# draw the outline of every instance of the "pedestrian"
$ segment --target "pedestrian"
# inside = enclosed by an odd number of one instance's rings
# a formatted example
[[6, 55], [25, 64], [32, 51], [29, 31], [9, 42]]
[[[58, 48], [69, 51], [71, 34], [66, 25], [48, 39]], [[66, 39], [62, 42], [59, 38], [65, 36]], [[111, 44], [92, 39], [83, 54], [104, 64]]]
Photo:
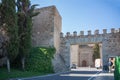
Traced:
[[108, 64], [109, 68], [109, 72], [111, 72], [112, 66], [113, 65], [112, 61], [109, 61]]

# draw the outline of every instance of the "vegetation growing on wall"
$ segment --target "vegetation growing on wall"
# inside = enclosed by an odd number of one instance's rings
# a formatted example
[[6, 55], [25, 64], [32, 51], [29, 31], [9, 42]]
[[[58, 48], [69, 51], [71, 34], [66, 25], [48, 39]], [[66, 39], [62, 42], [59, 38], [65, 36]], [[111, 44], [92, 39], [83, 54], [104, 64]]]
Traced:
[[50, 73], [48, 72], [53, 72], [52, 59], [56, 50], [54, 49], [56, 48], [49, 47], [51, 48], [39, 47], [35, 47], [37, 48], [32, 48], [32, 49], [29, 56], [27, 58], [26, 67], [28, 71], [32, 71], [43, 72]]
[[94, 50], [93, 55], [93, 61], [95, 61], [95, 59], [100, 58], [100, 51], [99, 44], [95, 44], [95, 45], [93, 49]]

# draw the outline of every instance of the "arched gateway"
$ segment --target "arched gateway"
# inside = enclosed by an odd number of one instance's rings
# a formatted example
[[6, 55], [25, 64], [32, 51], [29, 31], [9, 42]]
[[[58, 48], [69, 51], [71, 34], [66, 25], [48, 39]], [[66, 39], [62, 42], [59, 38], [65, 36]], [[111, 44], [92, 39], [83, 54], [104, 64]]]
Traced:
[[[70, 68], [72, 64], [76, 64], [79, 68], [80, 65], [82, 67], [84, 65], [89, 66], [93, 66], [94, 64], [94, 62], [92, 62], [92, 45], [96, 43], [98, 43], [100, 48], [100, 54], [102, 62], [102, 66], [107, 65], [108, 63], [108, 61], [109, 57], [114, 56], [114, 57], [120, 55], [120, 31], [116, 31], [116, 33], [114, 27], [109, 34], [108, 32], [107, 34], [107, 30], [105, 29], [104, 29], [102, 34], [99, 34], [99, 30], [96, 30], [94, 34], [91, 34], [91, 31], [88, 31], [88, 35], [84, 35], [84, 33], [82, 30], [78, 36], [77, 33], [78, 32], [73, 32], [73, 34], [71, 34], [68, 32], [64, 37], [62, 32], [61, 35], [60, 42], [61, 40], [60, 47], [60, 56], [61, 54], [64, 60], [64, 64], [65, 64], [67, 68]], [[82, 60], [79, 59], [80, 57], [79, 56], [81, 55], [81, 59], [83, 58], [83, 60]], [[81, 51], [80, 49], [81, 47]], [[83, 54], [84, 54], [83, 56], [82, 54]], [[78, 57], [79, 57], [79, 58], [76, 58]], [[81, 64], [80, 62], [81, 61]]]
[[113, 27], [113, 30], [112, 28], [110, 34], [109, 32], [108, 34], [106, 29], [104, 29], [102, 34], [99, 34], [99, 32], [97, 29], [94, 34], [91, 34], [91, 31], [88, 31], [88, 34], [86, 35], [85, 36], [83, 31], [80, 31], [80, 33], [75, 32], [72, 34], [71, 34], [68, 32], [64, 37], [64, 34], [59, 32], [61, 32], [61, 19], [62, 19], [58, 11], [55, 6], [50, 6], [42, 8], [34, 10], [41, 13], [40, 14], [34, 17], [33, 20], [33, 25], [32, 38], [32, 42], [33, 46], [37, 47], [40, 46], [44, 46], [48, 47], [49, 46], [53, 46], [55, 47], [57, 52], [56, 53], [52, 62], [53, 62], [53, 64], [55, 72], [58, 72], [65, 71], [69, 70], [72, 64], [76, 64], [78, 67], [85, 66], [93, 66], [94, 64], [91, 57], [92, 57], [93, 50], [92, 49], [92, 45], [95, 45], [93, 44], [97, 43], [99, 44], [102, 62], [102, 65], [107, 65], [108, 59], [108, 58], [112, 56], [112, 57], [120, 55], [120, 29], [116, 31]]

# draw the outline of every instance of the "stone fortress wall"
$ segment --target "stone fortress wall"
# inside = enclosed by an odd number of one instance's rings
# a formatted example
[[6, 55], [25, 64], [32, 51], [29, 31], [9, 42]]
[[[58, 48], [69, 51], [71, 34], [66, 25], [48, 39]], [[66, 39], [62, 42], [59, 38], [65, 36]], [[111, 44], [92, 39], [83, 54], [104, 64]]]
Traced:
[[[81, 54], [84, 54], [84, 48], [79, 49], [77, 46], [81, 46], [91, 44], [99, 43], [101, 56], [103, 64], [103, 65], [107, 65], [108, 59], [109, 57], [114, 56], [112, 57], [120, 55], [120, 29], [118, 30], [114, 30], [116, 29], [112, 28], [110, 34], [109, 32], [108, 34], [106, 29], [104, 29], [102, 34], [99, 34], [99, 30], [96, 30], [94, 34], [91, 34], [91, 31], [88, 31], [88, 35], [84, 35], [84, 31], [80, 31], [80, 32], [79, 36], [76, 31], [71, 34], [68, 31], [65, 37], [63, 33], [61, 33], [62, 27], [62, 19], [60, 15], [55, 6], [48, 6], [50, 7], [46, 7], [34, 10], [39, 12], [41, 13], [37, 16], [33, 18], [33, 31], [32, 38], [33, 46], [53, 46], [55, 47], [57, 51], [52, 62], [53, 62], [53, 64], [55, 72], [69, 71], [68, 70], [70, 69], [72, 63], [71, 59], [74, 61], [75, 61], [80, 65], [82, 65], [78, 63], [81, 63], [81, 60], [73, 60], [72, 58], [74, 57], [71, 57], [72, 55], [76, 56], [75, 58]], [[87, 51], [86, 54], [88, 54], [88, 52], [91, 52], [90, 57], [92, 53], [92, 50], [90, 50], [90, 47], [87, 47]], [[76, 46], [77, 48], [75, 53], [75, 48], [71, 48], [73, 49], [70, 48], [74, 46], [72, 45], [78, 45]], [[86, 56], [86, 59], [91, 58]], [[91, 61], [89, 63], [89, 64], [93, 64], [94, 63], [90, 63]], [[77, 54], [78, 55], [73, 55], [75, 54]], [[82, 59], [81, 57], [80, 59]]]
[[[99, 30], [97, 30], [96, 29], [95, 34], [91, 34], [91, 31], [88, 31], [88, 35], [84, 35], [84, 32], [82, 31], [81, 30], [79, 35], [78, 36], [76, 31], [72, 33], [71, 35], [68, 31], [64, 37], [63, 34], [62, 32], [61, 34], [61, 53], [64, 57], [66, 63], [65, 63], [68, 67], [71, 66], [70, 57], [71, 57], [70, 54], [71, 56], [70, 47], [72, 45], [82, 45], [80, 46], [84, 45], [91, 44], [99, 43], [101, 56], [102, 60], [102, 64], [105, 65], [109, 64], [108, 63], [108, 58], [111, 57], [120, 56], [120, 29], [116, 30], [113, 28], [112, 27], [110, 34], [109, 32], [108, 34], [106, 29], [104, 29], [102, 34], [99, 34]], [[79, 57], [82, 59], [83, 57], [87, 59], [91, 58], [92, 57], [88, 57], [89, 55], [88, 56], [84, 57], [84, 56]], [[90, 50], [88, 49], [83, 50], [88, 53], [90, 53]], [[79, 52], [82, 53], [83, 53], [83, 51]], [[91, 64], [93, 64], [92, 62]]]

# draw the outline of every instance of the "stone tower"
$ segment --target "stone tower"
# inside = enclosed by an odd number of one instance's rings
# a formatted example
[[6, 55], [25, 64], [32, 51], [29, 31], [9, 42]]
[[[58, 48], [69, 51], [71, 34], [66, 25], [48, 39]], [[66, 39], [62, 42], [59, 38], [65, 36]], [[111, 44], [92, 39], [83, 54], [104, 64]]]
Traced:
[[62, 19], [60, 15], [55, 6], [47, 6], [49, 7], [45, 7], [38, 9], [36, 9], [35, 12], [40, 12], [40, 14], [34, 17], [33, 20], [33, 24], [32, 39], [32, 45], [35, 47], [43, 46], [45, 47], [54, 46], [56, 49], [56, 54], [54, 55], [54, 59], [52, 61], [53, 67], [55, 72], [59, 72], [66, 71], [66, 70], [65, 66], [66, 67], [62, 60], [62, 57], [61, 59], [59, 54], [60, 44], [60, 34], [61, 30], [62, 26], [61, 28], [62, 21], [61, 23]]
[[59, 50], [60, 39], [61, 25], [62, 21], [61, 23], [61, 16], [60, 16], [58, 11], [57, 10], [55, 6], [47, 6], [49, 7], [45, 7], [38, 9], [36, 9], [35, 12], [40, 12], [39, 15], [35, 16], [33, 19], [33, 25], [32, 40], [32, 45], [36, 47], [41, 46], [50, 47], [48, 46], [53, 46], [57, 49], [55, 50]]

